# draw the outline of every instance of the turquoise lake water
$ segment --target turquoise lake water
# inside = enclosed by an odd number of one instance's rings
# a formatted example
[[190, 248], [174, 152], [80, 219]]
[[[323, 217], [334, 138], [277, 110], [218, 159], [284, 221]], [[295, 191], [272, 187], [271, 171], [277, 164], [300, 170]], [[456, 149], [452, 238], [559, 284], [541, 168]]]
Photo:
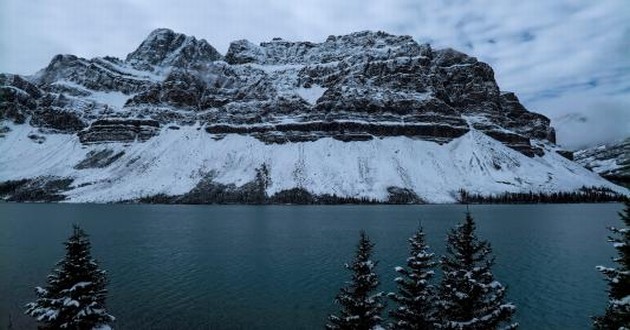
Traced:
[[[93, 254], [110, 277], [108, 309], [116, 318], [115, 329], [322, 329], [329, 313], [337, 311], [332, 299], [350, 276], [342, 264], [351, 261], [360, 230], [364, 229], [373, 240], [383, 292], [394, 291], [395, 266], [403, 264], [407, 256], [407, 239], [422, 220], [428, 242], [437, 254], [443, 253], [446, 231], [464, 218], [465, 205], [393, 206], [205, 206], [163, 205], [4, 204], [0, 204], [0, 328], [5, 328], [10, 314], [15, 328], [34, 328], [33, 320], [22, 314], [22, 306], [35, 298], [33, 286], [43, 285], [55, 262], [64, 256], [63, 243], [70, 234], [72, 222], [81, 224], [91, 238]], [[621, 224], [617, 212], [623, 208], [621, 204], [555, 205], [478, 205], [470, 208], [477, 225], [479, 236], [491, 242], [496, 260], [494, 271], [497, 280], [508, 286], [508, 297], [518, 308], [516, 318], [522, 329], [589, 329], [591, 316], [602, 312], [607, 301], [603, 278], [595, 269], [596, 265], [610, 265], [615, 251], [606, 241], [606, 226]]]

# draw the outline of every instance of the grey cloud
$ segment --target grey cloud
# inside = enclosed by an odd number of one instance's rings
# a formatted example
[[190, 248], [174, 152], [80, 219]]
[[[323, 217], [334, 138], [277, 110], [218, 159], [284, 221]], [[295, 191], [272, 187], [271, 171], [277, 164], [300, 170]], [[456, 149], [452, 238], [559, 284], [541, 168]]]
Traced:
[[629, 95], [619, 96], [601, 96], [594, 90], [575, 94], [567, 93], [558, 97], [527, 104], [530, 109], [544, 114], [550, 117], [556, 129], [558, 143], [568, 149], [574, 150], [602, 143], [620, 140], [630, 135], [630, 99]]
[[[382, 30], [398, 34], [409, 34], [421, 42], [430, 41], [436, 48], [451, 47], [467, 52], [492, 65], [499, 84], [503, 89], [515, 91], [526, 104], [550, 112], [584, 93], [592, 95], [591, 100], [605, 100], [612, 96], [627, 107], [630, 93], [630, 56], [626, 53], [630, 46], [630, 1], [624, 0], [548, 0], [516, 1], [488, 0], [307, 0], [299, 1], [277, 0], [191, 0], [187, 1], [139, 0], [76, 1], [72, 0], [3, 0], [0, 5], [0, 72], [30, 74], [43, 67], [56, 53], [71, 53], [85, 57], [110, 55], [123, 57], [134, 49], [153, 28], [164, 27], [205, 39], [224, 53], [232, 40], [245, 38], [257, 43], [277, 37], [293, 40], [323, 41], [329, 34], [342, 34], [365, 29]], [[588, 112], [599, 113], [601, 108], [594, 106]]]

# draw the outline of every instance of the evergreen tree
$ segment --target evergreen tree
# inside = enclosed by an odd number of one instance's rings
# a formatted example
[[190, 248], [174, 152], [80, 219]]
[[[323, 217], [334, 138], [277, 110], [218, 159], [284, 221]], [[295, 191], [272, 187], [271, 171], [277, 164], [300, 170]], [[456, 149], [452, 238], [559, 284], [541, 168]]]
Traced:
[[355, 258], [352, 264], [346, 264], [345, 267], [352, 272], [352, 280], [348, 282], [348, 286], [341, 289], [340, 293], [336, 297], [336, 303], [342, 306], [339, 315], [330, 315], [329, 318], [330, 323], [326, 325], [326, 329], [342, 329], [365, 330], [372, 329], [380, 324], [382, 320], [380, 314], [384, 307], [382, 300], [382, 292], [374, 293], [379, 284], [378, 276], [373, 272], [377, 262], [370, 260], [374, 244], [370, 240], [363, 230], [360, 235], [360, 240], [357, 249]]
[[59, 261], [56, 267], [48, 277], [48, 284], [46, 288], [36, 287], [36, 292], [38, 299], [34, 302], [27, 304], [25, 313], [37, 319], [41, 324], [40, 329], [82, 329], [107, 328], [107, 324], [111, 322], [116, 318], [107, 313], [105, 306], [107, 280], [104, 271], [99, 269], [97, 263], [90, 255], [90, 243], [87, 235], [79, 226], [73, 225], [73, 235], [64, 243], [66, 251], [65, 258]]
[[465, 221], [449, 232], [447, 239], [447, 254], [441, 258], [441, 267], [443, 275], [439, 291], [438, 311], [439, 328], [448, 329], [496, 329], [500, 327], [508, 329], [516, 328], [518, 324], [509, 323], [515, 310], [515, 306], [504, 302], [506, 288], [496, 281], [491, 271], [494, 261], [491, 255], [490, 245], [487, 241], [479, 240], [475, 233], [476, 225], [471, 215], [467, 211]]
[[436, 321], [435, 296], [435, 287], [428, 282], [433, 278], [434, 274], [433, 268], [438, 264], [433, 261], [434, 254], [429, 252], [429, 248], [425, 242], [424, 233], [420, 227], [413, 236], [409, 239], [410, 247], [410, 256], [407, 260], [407, 268], [397, 267], [395, 269], [401, 276], [396, 278], [395, 281], [398, 285], [398, 292], [387, 295], [398, 304], [398, 308], [390, 313], [395, 321], [391, 327], [394, 329], [433, 329]]
[[609, 229], [614, 235], [608, 238], [617, 251], [618, 256], [612, 260], [620, 265], [616, 268], [611, 268], [600, 266], [596, 268], [605, 275], [609, 288], [608, 292], [609, 300], [604, 316], [599, 316], [594, 318], [594, 327], [597, 329], [630, 329], [630, 202], [626, 200], [624, 211], [619, 214], [626, 228], [620, 228], [610, 227]]

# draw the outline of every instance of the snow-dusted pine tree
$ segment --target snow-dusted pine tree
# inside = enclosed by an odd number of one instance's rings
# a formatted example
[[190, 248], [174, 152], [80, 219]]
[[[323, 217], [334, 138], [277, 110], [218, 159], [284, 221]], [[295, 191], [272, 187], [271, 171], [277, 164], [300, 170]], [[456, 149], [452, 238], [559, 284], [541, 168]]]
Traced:
[[374, 292], [379, 284], [378, 276], [373, 272], [377, 262], [371, 260], [372, 251], [374, 246], [370, 241], [366, 233], [362, 230], [355, 257], [352, 264], [346, 264], [345, 267], [352, 272], [352, 278], [347, 287], [342, 288], [334, 301], [342, 307], [338, 315], [329, 315], [329, 322], [326, 326], [327, 329], [342, 329], [365, 330], [373, 329], [381, 324], [382, 319], [380, 315], [384, 307], [382, 300], [382, 292]]
[[441, 258], [442, 279], [439, 290], [438, 312], [439, 328], [446, 329], [511, 329], [516, 328], [519, 324], [509, 322], [516, 308], [513, 304], [504, 302], [506, 289], [502, 284], [495, 280], [491, 270], [495, 260], [491, 257], [490, 243], [479, 239], [475, 233], [476, 225], [471, 215], [467, 212], [465, 221], [449, 232], [447, 239], [447, 254]]
[[115, 319], [112, 315], [108, 314], [105, 307], [107, 278], [104, 271], [100, 269], [90, 253], [90, 243], [87, 235], [79, 226], [73, 225], [73, 233], [65, 243], [66, 254], [64, 258], [58, 262], [56, 267], [48, 277], [48, 284], [46, 288], [36, 287], [36, 292], [38, 299], [34, 302], [27, 304], [25, 314], [32, 316], [41, 324], [40, 329], [79, 329], [108, 328], [108, 324]]
[[429, 252], [429, 248], [424, 239], [424, 233], [421, 226], [409, 240], [410, 246], [410, 256], [407, 260], [407, 267], [396, 267], [395, 270], [401, 275], [394, 280], [398, 286], [398, 292], [387, 294], [391, 299], [397, 303], [398, 307], [389, 313], [395, 321], [391, 324], [391, 329], [434, 329], [436, 320], [436, 305], [435, 288], [429, 281], [434, 277], [434, 268], [437, 263], [433, 260], [434, 254]]
[[624, 211], [619, 214], [626, 227], [624, 228], [609, 227], [609, 229], [613, 234], [609, 239], [619, 255], [613, 259], [619, 266], [616, 268], [612, 268], [601, 266], [596, 267], [605, 275], [609, 288], [608, 293], [609, 297], [609, 301], [604, 315], [600, 316], [594, 318], [594, 327], [597, 329], [630, 329], [630, 201], [626, 201]]

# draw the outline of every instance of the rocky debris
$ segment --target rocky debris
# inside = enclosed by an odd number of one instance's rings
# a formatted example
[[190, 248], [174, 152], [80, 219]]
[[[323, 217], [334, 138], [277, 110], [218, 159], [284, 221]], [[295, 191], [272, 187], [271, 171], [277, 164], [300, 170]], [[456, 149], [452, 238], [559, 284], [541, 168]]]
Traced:
[[33, 133], [31, 133], [26, 136], [34, 142], [39, 144], [43, 144], [46, 140], [46, 137], [44, 136]]
[[76, 169], [102, 168], [106, 167], [110, 165], [116, 161], [126, 153], [123, 151], [116, 153], [110, 149], [103, 149], [101, 150], [92, 150], [87, 154], [85, 159], [80, 162], [73, 167]]
[[50, 177], [39, 177], [37, 178], [16, 180], [0, 182], [0, 198], [7, 201], [22, 202], [54, 202], [66, 199], [62, 192], [70, 190], [73, 179], [68, 178]]
[[160, 125], [158, 121], [150, 119], [135, 119], [113, 118], [106, 118], [94, 121], [87, 129], [78, 133], [80, 141], [85, 144], [91, 143], [114, 142], [135, 142], [133, 141], [144, 142], [159, 133]]
[[630, 138], [627, 138], [622, 141], [610, 144], [597, 146], [592, 148], [581, 150], [574, 153], [573, 156], [576, 162], [597, 173], [603, 177], [611, 181], [625, 186], [630, 188]]
[[11, 132], [11, 128], [5, 125], [1, 125], [3, 126], [0, 126], [0, 138], [2, 138], [6, 137], [6, 134], [10, 132]]

